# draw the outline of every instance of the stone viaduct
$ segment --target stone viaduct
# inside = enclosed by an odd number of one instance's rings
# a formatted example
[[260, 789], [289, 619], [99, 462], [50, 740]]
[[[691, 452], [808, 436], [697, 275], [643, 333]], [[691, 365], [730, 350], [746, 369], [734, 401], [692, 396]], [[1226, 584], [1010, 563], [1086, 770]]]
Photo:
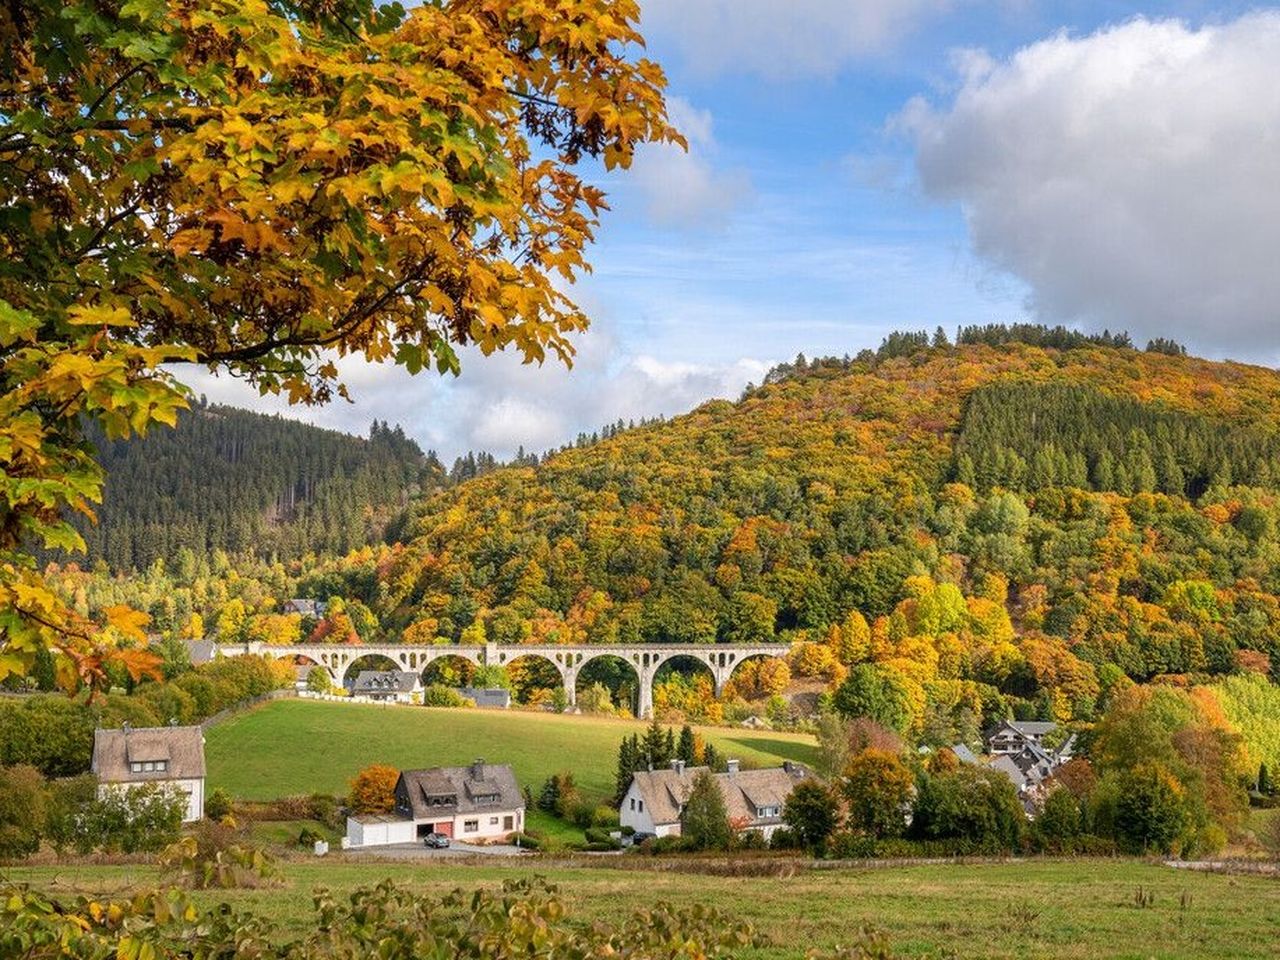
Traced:
[[790, 648], [787, 644], [728, 645], [500, 645], [491, 643], [481, 646], [373, 644], [363, 645], [300, 645], [278, 646], [252, 642], [217, 645], [217, 653], [223, 656], [258, 655], [281, 659], [302, 658], [328, 670], [335, 685], [341, 685], [351, 667], [358, 661], [372, 657], [386, 658], [406, 672], [421, 673], [434, 661], [447, 657], [458, 657], [475, 664], [503, 666], [523, 657], [536, 657], [551, 663], [560, 675], [569, 704], [575, 704], [578, 673], [594, 659], [612, 656], [632, 666], [638, 681], [638, 716], [647, 717], [652, 713], [654, 676], [661, 665], [678, 657], [691, 659], [711, 670], [717, 696], [740, 664], [752, 658], [785, 656]]

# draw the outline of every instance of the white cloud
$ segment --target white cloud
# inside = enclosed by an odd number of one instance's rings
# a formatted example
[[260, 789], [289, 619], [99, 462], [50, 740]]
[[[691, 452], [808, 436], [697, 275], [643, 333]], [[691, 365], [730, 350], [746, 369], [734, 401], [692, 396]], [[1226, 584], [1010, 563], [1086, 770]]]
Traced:
[[717, 364], [671, 362], [623, 350], [605, 325], [598, 322], [578, 342], [578, 355], [571, 371], [551, 361], [541, 367], [521, 364], [515, 355], [497, 354], [486, 358], [473, 350], [463, 351], [461, 376], [440, 378], [426, 371], [413, 378], [400, 369], [348, 359], [338, 364], [355, 400], [312, 409], [292, 407], [279, 398], [262, 398], [241, 383], [190, 369], [178, 369], [179, 377], [212, 400], [302, 419], [322, 426], [365, 434], [373, 418], [399, 424], [425, 448], [436, 449], [446, 460], [469, 449], [488, 450], [504, 458], [521, 446], [535, 453], [573, 441], [579, 432], [591, 432], [611, 422], [682, 413], [712, 397], [736, 398], [747, 382], [759, 382], [771, 364], [748, 358]]
[[694, 107], [680, 96], [666, 98], [671, 123], [687, 138], [688, 150], [669, 144], [648, 144], [640, 146], [629, 176], [643, 196], [649, 218], [658, 225], [678, 227], [722, 227], [729, 215], [751, 192], [750, 180], [744, 170], [718, 170], [711, 162], [716, 150], [711, 112]]
[[834, 75], [850, 61], [886, 53], [925, 21], [951, 8], [951, 0], [645, 0], [641, 22], [645, 31], [678, 48], [689, 70], [705, 75], [748, 72], [775, 79]]
[[1043, 319], [1127, 328], [1142, 337], [1171, 334], [1210, 352], [1232, 351], [1273, 359], [1280, 290], [1280, 89], [1275, 69], [1280, 60], [1280, 14], [1272, 10], [1195, 30], [1178, 21], [1135, 20], [1080, 38], [1062, 34], [1032, 45], [1002, 63], [971, 52], [960, 58], [959, 90], [943, 109], [916, 99], [895, 120], [915, 140], [919, 179], [927, 195], [961, 203], [976, 254], [1029, 284], [1033, 307]]

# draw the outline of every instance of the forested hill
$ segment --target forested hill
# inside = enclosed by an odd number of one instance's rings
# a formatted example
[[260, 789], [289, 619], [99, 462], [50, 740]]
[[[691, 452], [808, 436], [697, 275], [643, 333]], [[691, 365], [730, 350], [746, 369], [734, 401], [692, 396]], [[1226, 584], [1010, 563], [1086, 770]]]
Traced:
[[[871, 623], [880, 654], [936, 676], [975, 677], [1030, 692], [1037, 688], [1036, 670], [1071, 673], [1083, 660], [1091, 677], [1112, 668], [1142, 680], [1160, 674], [1233, 671], [1242, 663], [1280, 663], [1279, 373], [1264, 368], [1185, 357], [1169, 344], [1145, 351], [1112, 342], [944, 344], [923, 339], [890, 343], [879, 355], [789, 364], [738, 402], [714, 401], [668, 423], [636, 429], [530, 467], [501, 469], [417, 504], [412, 539], [387, 555], [351, 563], [349, 583], [378, 581], [377, 612], [388, 633], [506, 641], [529, 640], [751, 641], [780, 636], [826, 637], [857, 613]], [[1048, 658], [1033, 669], [1014, 643]]]
[[202, 557], [216, 548], [231, 554], [287, 559], [309, 553], [340, 553], [378, 540], [411, 497], [441, 486], [445, 472], [434, 455], [427, 457], [399, 428], [375, 423], [367, 439], [280, 418], [202, 402], [182, 416], [176, 429], [154, 428], [143, 440], [111, 441], [92, 431], [89, 438], [99, 450], [108, 477], [97, 524], [78, 522], [92, 560], [103, 560], [115, 571], [145, 568], [157, 559], [173, 560], [184, 547]]

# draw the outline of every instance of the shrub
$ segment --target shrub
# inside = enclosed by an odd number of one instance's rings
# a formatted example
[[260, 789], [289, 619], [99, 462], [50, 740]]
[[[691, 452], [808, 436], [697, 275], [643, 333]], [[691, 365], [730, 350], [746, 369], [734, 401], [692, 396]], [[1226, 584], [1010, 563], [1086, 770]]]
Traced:
[[691, 852], [700, 849], [698, 843], [690, 837], [675, 835], [657, 837], [646, 841], [641, 846], [642, 851], [656, 855], [663, 855], [672, 853]]
[[38, 851], [47, 823], [45, 779], [36, 768], [28, 765], [0, 768], [0, 859], [18, 859], [26, 857]]
[[334, 829], [340, 829], [343, 824], [343, 816], [336, 800], [332, 795], [321, 793], [312, 793], [308, 799], [308, 808], [309, 817]]
[[[190, 955], [195, 948], [204, 956], [233, 956], [250, 949], [263, 960], [317, 960], [329, 957], [419, 956], [421, 944], [475, 945], [482, 939], [486, 957], [700, 957], [715, 960], [765, 945], [749, 925], [730, 922], [720, 911], [700, 905], [680, 910], [664, 904], [652, 905], [620, 920], [582, 924], [553, 887], [540, 880], [505, 881], [500, 890], [430, 895], [401, 888], [389, 881], [339, 897], [321, 889], [314, 898], [315, 916], [298, 939], [283, 945], [264, 936], [265, 918], [218, 909], [205, 913], [180, 892], [144, 893], [121, 903], [57, 903], [24, 889], [5, 890], [0, 899], [0, 949], [9, 954], [46, 956], [49, 943], [55, 956], [104, 957], [135, 955], [140, 942], [145, 954], [165, 957]], [[882, 943], [871, 953], [861, 944], [842, 958], [888, 956]], [[114, 923], [99, 922], [101, 915], [120, 919]]]
[[966, 765], [948, 773], [922, 776], [911, 827], [912, 836], [925, 840], [962, 840], [999, 850], [1011, 850], [1018, 846], [1025, 823], [1025, 814], [1012, 784], [1006, 776], [998, 771]]
[[606, 806], [596, 806], [592, 812], [591, 817], [591, 826], [600, 827], [617, 828], [619, 825], [619, 813], [616, 809]]
[[78, 818], [74, 844], [78, 852], [86, 854], [95, 850], [130, 853], [160, 851], [177, 840], [188, 803], [185, 793], [157, 784], [147, 784], [140, 787], [108, 790], [81, 810]]
[[475, 706], [475, 702], [463, 696], [457, 689], [438, 683], [433, 683], [424, 688], [422, 695], [422, 703], [426, 706], [436, 707], [467, 708]]
[[206, 798], [204, 808], [205, 816], [211, 821], [221, 821], [232, 812], [232, 800], [229, 794], [222, 788], [215, 788]]
[[197, 826], [193, 833], [173, 843], [164, 850], [159, 860], [161, 866], [185, 885], [198, 889], [227, 889], [255, 886], [274, 875], [274, 865], [266, 854], [248, 844], [231, 828], [221, 824], [205, 822]]
[[897, 836], [904, 832], [915, 788], [914, 776], [898, 755], [881, 749], [867, 748], [855, 756], [847, 765], [841, 789], [847, 802], [850, 826], [875, 837]]
[[516, 832], [511, 835], [509, 842], [518, 845], [523, 848], [531, 850], [536, 850], [540, 848], [541, 842], [539, 838], [527, 832]]

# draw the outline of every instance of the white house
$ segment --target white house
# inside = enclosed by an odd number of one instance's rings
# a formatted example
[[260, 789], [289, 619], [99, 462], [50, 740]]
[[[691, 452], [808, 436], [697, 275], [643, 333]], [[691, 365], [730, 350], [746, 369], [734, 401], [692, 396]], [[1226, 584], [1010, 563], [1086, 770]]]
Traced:
[[351, 689], [352, 696], [384, 701], [407, 703], [413, 702], [415, 695], [420, 697], [423, 689], [420, 676], [416, 673], [404, 671], [382, 671], [366, 670], [359, 673]]
[[91, 769], [98, 779], [98, 795], [102, 798], [108, 791], [136, 788], [146, 784], [158, 784], [185, 794], [187, 801], [184, 822], [198, 821], [203, 817], [206, 775], [203, 730], [198, 726], [174, 726], [132, 729], [127, 723], [120, 729], [95, 729]]
[[461, 767], [439, 767], [401, 772], [395, 788], [395, 808], [392, 814], [350, 817], [347, 824], [347, 848], [414, 842], [430, 833], [438, 833], [468, 843], [494, 842], [524, 829], [524, 801], [510, 765], [487, 764], [479, 758], [472, 765]]
[[[767, 839], [782, 823], [782, 815], [787, 798], [796, 784], [809, 775], [802, 765], [786, 762], [780, 767], [756, 770], [741, 770], [737, 760], [729, 760], [727, 772], [713, 775], [725, 802], [731, 824], [737, 832], [758, 831]], [[620, 824], [637, 832], [664, 836], [681, 834], [681, 816], [696, 777], [707, 767], [689, 767], [677, 759], [668, 769], [636, 772], [620, 805]]]

